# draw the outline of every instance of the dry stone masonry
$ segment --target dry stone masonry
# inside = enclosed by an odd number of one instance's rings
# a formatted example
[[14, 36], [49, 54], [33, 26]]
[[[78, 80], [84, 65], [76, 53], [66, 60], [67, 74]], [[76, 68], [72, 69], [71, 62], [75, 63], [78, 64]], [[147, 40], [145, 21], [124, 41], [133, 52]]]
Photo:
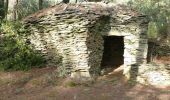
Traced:
[[[99, 72], [104, 49], [103, 44], [104, 43], [103, 36], [124, 36], [124, 42], [125, 46], [124, 53], [124, 65], [127, 66], [138, 63], [145, 63], [147, 54], [147, 38], [146, 34], [147, 28], [147, 21], [145, 17], [134, 11], [125, 6], [112, 6], [108, 7], [104, 4], [92, 4], [78, 4], [76, 5], [72, 4], [68, 5], [64, 4], [57, 5], [51, 8], [46, 9], [39, 12], [25, 19], [25, 23], [30, 29], [33, 33], [29, 37], [30, 41], [34, 46], [35, 48], [43, 53], [49, 63], [57, 66], [61, 66], [63, 74], [71, 74], [72, 77], [82, 78], [88, 78], [97, 75]], [[130, 67], [125, 67], [124, 74], [128, 74]]]
[[126, 6], [120, 5], [113, 6], [112, 4], [94, 3], [82, 3], [80, 4], [60, 4], [38, 12], [24, 19], [25, 27], [30, 30], [30, 35], [26, 38], [29, 40], [36, 50], [40, 51], [45, 57], [49, 64], [53, 65], [58, 66], [61, 71], [60, 74], [63, 75], [69, 75], [72, 77], [83, 80], [91, 79], [100, 73], [101, 63], [103, 55], [104, 49], [104, 41], [103, 36], [124, 36], [124, 74], [129, 78], [136, 75], [131, 72], [141, 69], [136, 65], [147, 63], [146, 62], [148, 46], [148, 42], [146, 33], [147, 29], [148, 21], [146, 20], [146, 16], [142, 15]]

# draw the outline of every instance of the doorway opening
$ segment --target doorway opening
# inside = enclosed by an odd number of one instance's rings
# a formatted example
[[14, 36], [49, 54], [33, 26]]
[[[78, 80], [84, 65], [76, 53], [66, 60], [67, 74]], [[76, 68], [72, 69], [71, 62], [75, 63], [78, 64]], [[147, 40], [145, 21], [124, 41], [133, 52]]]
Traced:
[[104, 41], [104, 49], [103, 56], [101, 64], [101, 68], [102, 70], [105, 69], [112, 69], [112, 71], [115, 69], [119, 68], [120, 66], [124, 64], [124, 56], [123, 58], [124, 52], [124, 37], [122, 36], [105, 36], [103, 37]]

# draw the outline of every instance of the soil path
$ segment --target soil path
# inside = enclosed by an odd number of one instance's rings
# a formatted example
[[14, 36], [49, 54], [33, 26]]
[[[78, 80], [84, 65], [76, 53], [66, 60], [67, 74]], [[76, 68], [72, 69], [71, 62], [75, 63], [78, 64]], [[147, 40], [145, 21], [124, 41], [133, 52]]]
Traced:
[[119, 73], [102, 76], [95, 82], [94, 83], [78, 84], [74, 84], [70, 82], [65, 79], [60, 79], [56, 77], [54, 72], [54, 68], [45, 68], [41, 69], [36, 69], [26, 72], [9, 72], [3, 73], [5, 72], [0, 72], [0, 77], [4, 77], [0, 79], [0, 100], [170, 100], [170, 88], [161, 88], [163, 89], [153, 87], [151, 86], [145, 86], [131, 82], [126, 82], [126, 81], [123, 76]]

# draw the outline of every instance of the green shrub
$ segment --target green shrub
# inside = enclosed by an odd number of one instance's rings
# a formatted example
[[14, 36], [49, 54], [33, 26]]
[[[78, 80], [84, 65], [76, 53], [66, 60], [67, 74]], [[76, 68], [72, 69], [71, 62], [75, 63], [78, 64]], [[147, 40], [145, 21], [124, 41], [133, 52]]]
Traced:
[[33, 67], [34, 66], [39, 66], [43, 64], [44, 62], [43, 58], [42, 57], [39, 52], [34, 51], [31, 47], [24, 39], [25, 33], [26, 35], [26, 29], [25, 31], [21, 23], [17, 22], [2, 22], [0, 28], [1, 35], [0, 38], [0, 70], [27, 70]]
[[130, 1], [129, 4], [130, 5], [142, 13], [147, 14], [145, 15], [149, 15], [148, 16], [149, 21], [150, 19], [149, 30], [148, 34], [150, 38], [156, 38], [161, 39], [159, 38], [166, 39], [168, 37], [169, 31], [168, 29], [170, 28], [169, 26], [170, 22], [169, 23], [170, 17], [170, 0], [128, 0]]

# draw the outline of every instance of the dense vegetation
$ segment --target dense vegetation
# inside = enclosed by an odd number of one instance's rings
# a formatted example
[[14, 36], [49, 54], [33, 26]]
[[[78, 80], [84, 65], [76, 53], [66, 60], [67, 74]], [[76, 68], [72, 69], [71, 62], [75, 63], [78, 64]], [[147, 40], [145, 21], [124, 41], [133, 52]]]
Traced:
[[1, 23], [0, 32], [1, 30], [0, 36], [1, 34], [0, 41], [0, 70], [27, 70], [34, 66], [39, 67], [44, 63], [44, 61], [40, 54], [33, 50], [26, 41], [25, 42], [23, 36], [26, 35], [26, 32], [23, 27], [21, 23], [17, 22], [14, 23], [6, 21]]

